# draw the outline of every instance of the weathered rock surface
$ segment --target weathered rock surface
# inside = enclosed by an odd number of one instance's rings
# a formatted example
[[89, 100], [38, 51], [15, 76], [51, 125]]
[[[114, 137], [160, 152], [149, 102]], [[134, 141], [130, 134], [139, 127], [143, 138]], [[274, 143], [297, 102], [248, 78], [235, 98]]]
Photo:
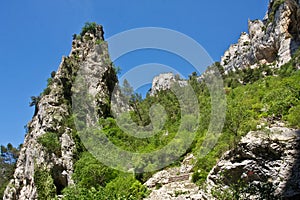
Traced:
[[[169, 168], [158, 172], [151, 177], [145, 184], [151, 191], [150, 196], [145, 199], [152, 200], [158, 200], [162, 199], [173, 200], [188, 199], [192, 200], [213, 199], [218, 199], [212, 196], [212, 191], [225, 192], [234, 184], [250, 183], [261, 184], [270, 182], [272, 184], [276, 195], [289, 199], [296, 199], [300, 197], [300, 136], [300, 132], [289, 128], [275, 126], [263, 131], [252, 131], [242, 138], [236, 148], [225, 153], [218, 163], [210, 172], [204, 185], [206, 189], [202, 190], [192, 182], [190, 178], [191, 172], [195, 158], [191, 155], [187, 156], [182, 163], [181, 167]], [[251, 195], [248, 199], [257, 199], [257, 196]]]
[[154, 95], [155, 94], [159, 91], [169, 90], [172, 88], [172, 84], [177, 83], [181, 87], [183, 87], [187, 85], [187, 81], [185, 80], [179, 80], [181, 79], [172, 73], [163, 73], [153, 78], [151, 90], [150, 95]]
[[[76, 147], [71, 128], [66, 123], [66, 119], [68, 119], [72, 113], [72, 85], [79, 69], [83, 70], [90, 78], [87, 83], [88, 87], [88, 93], [97, 95], [96, 103], [99, 109], [99, 116], [103, 115], [107, 108], [107, 99], [117, 81], [116, 75], [109, 60], [107, 46], [103, 39], [103, 33], [102, 26], [97, 25], [94, 33], [88, 32], [79, 39], [74, 38], [70, 55], [63, 58], [58, 70], [47, 90], [41, 97], [36, 106], [36, 111], [32, 120], [28, 125], [28, 133], [26, 137], [18, 159], [14, 176], [7, 188], [4, 195], [4, 199], [18, 199], [23, 200], [34, 199], [38, 199], [38, 195], [34, 175], [36, 170], [46, 170], [51, 174], [58, 195], [63, 188], [73, 183], [71, 176], [73, 172], [74, 162], [74, 155]], [[57, 134], [61, 145], [61, 152], [57, 154], [51, 153], [43, 146], [38, 142], [38, 138], [48, 132], [52, 132]]]
[[223, 157], [211, 171], [207, 179], [207, 185], [210, 190], [214, 188], [220, 190], [228, 188], [232, 185], [244, 182], [246, 183], [255, 182], [256, 184], [270, 182], [276, 190], [275, 189], [275, 194], [282, 196], [286, 198], [296, 199], [300, 197], [300, 169], [300, 132], [295, 130], [283, 127], [273, 127], [264, 131], [255, 131], [249, 132], [246, 136], [242, 138], [236, 149], [227, 152]]
[[259, 64], [271, 63], [275, 66], [280, 66], [290, 60], [292, 55], [300, 46], [300, 11], [299, 2], [295, 0], [287, 0], [283, 1], [277, 0], [270, 0], [268, 11], [263, 21], [259, 20], [249, 21], [248, 24], [249, 33], [242, 33], [238, 43], [230, 46], [221, 59], [221, 64], [224, 68], [226, 73], [240, 69], [249, 68], [249, 67], [254, 68]]
[[200, 194], [198, 186], [191, 182], [191, 172], [193, 164], [195, 157], [191, 154], [185, 158], [180, 167], [169, 168], [158, 172], [151, 177], [144, 185], [148, 187], [152, 192], [146, 200], [162, 200], [160, 199], [169, 200], [178, 200], [189, 199], [194, 200], [203, 199], [204, 194]]

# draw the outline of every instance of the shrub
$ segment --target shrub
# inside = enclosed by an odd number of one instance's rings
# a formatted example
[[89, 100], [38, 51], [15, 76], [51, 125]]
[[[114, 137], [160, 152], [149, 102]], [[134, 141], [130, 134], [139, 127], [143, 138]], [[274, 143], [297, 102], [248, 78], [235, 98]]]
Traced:
[[36, 166], [36, 170], [34, 174], [34, 181], [37, 188], [38, 196], [39, 199], [47, 200], [51, 200], [55, 198], [56, 194], [56, 188], [53, 182], [53, 179], [48, 171], [40, 169], [39, 170]]
[[38, 138], [38, 142], [46, 148], [46, 149], [49, 153], [53, 153], [57, 155], [58, 157], [61, 153], [61, 146], [59, 141], [58, 136], [56, 133], [50, 132], [46, 132], [46, 133]]
[[291, 108], [289, 111], [289, 113], [287, 117], [287, 119], [291, 126], [293, 126], [297, 128], [300, 128], [300, 104], [296, 106]]
[[105, 186], [108, 182], [116, 177], [116, 171], [103, 165], [94, 157], [89, 153], [88, 152], [84, 152], [81, 157], [76, 163], [75, 166], [75, 170], [73, 176], [74, 179], [80, 187], [89, 188], [87, 189], [94, 187], [98, 188], [100, 186]]
[[97, 33], [96, 32], [96, 28], [97, 24], [94, 22], [86, 22], [83, 28], [82, 29], [81, 33], [79, 34], [82, 36], [86, 35], [84, 34], [88, 32], [89, 32], [93, 34]]
[[271, 14], [270, 12], [268, 21], [269, 23], [274, 21], [274, 19], [277, 9], [278, 11], [279, 6], [285, 2], [285, 0], [275, 0], [273, 4], [272, 3]]

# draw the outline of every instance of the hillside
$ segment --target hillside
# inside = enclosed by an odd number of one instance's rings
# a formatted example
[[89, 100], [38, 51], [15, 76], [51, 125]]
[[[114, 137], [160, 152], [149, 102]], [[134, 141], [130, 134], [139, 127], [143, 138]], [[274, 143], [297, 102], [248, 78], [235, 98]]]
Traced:
[[[34, 116], [27, 126], [28, 131], [19, 153], [12, 147], [6, 147], [6, 155], [18, 157], [13, 175], [3, 195], [3, 199], [151, 199], [293, 199], [299, 198], [300, 173], [299, 169], [300, 113], [300, 25], [300, 3], [295, 0], [270, 0], [269, 9], [264, 20], [249, 21], [249, 33], [243, 33], [237, 44], [231, 45], [220, 61], [209, 67], [205, 73], [200, 76], [193, 72], [186, 81], [170, 73], [160, 75], [153, 80], [151, 91], [143, 100], [128, 83], [118, 83], [117, 69], [110, 60], [107, 44], [103, 36], [103, 27], [94, 23], [87, 23], [80, 34], [73, 34], [72, 48], [69, 56], [63, 57], [57, 72], [52, 72], [47, 87], [39, 96], [33, 97], [31, 103], [35, 108]], [[221, 75], [223, 84], [221, 95], [208, 82], [214, 74]], [[224, 116], [218, 115], [216, 111], [224, 111]], [[220, 97], [216, 104], [215, 96]]]

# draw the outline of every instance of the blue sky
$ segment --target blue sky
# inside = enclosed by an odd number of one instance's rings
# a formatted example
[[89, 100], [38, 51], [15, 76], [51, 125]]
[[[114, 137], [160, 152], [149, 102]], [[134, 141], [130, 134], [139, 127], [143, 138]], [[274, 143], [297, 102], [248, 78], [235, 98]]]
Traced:
[[[0, 2], [0, 64], [2, 77], [0, 81], [1, 96], [0, 101], [1, 108], [0, 123], [0, 144], [10, 143], [17, 145], [23, 142], [25, 133], [24, 128], [33, 115], [33, 108], [29, 107], [30, 96], [37, 95], [45, 88], [47, 79], [52, 71], [56, 71], [63, 56], [70, 54], [72, 35], [79, 32], [86, 21], [94, 21], [104, 26], [106, 38], [123, 31], [134, 28], [145, 27], [162, 27], [172, 29], [188, 35], [202, 45], [215, 61], [219, 61], [221, 56], [229, 45], [236, 42], [241, 32], [247, 31], [247, 19], [262, 19], [267, 11], [267, 0], [242, 0], [220, 1], [182, 0], [61, 0], [42, 1], [38, 0], [29, 0], [23, 1], [12, 0]], [[152, 62], [165, 62], [169, 65], [186, 65], [185, 61], [167, 55], [157, 60], [158, 52], [149, 52], [148, 56], [136, 54], [126, 59], [120, 59], [115, 63], [124, 70], [134, 65]]]

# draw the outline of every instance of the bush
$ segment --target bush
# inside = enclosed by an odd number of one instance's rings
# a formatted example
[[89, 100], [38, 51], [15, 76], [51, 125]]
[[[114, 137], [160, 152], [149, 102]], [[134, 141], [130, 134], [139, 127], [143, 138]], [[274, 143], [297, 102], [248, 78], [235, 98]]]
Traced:
[[53, 182], [53, 178], [51, 177], [50, 173], [45, 170], [38, 169], [36, 166], [36, 170], [34, 174], [34, 181], [37, 188], [38, 195], [38, 199], [49, 200], [51, 200], [55, 198], [56, 194], [56, 188]]
[[46, 148], [46, 149], [49, 153], [53, 153], [57, 155], [58, 157], [61, 153], [61, 146], [59, 141], [58, 136], [56, 133], [50, 132], [46, 132], [46, 133], [38, 138], [38, 142]]
[[76, 183], [81, 187], [88, 188], [88, 189], [93, 187], [97, 188], [100, 186], [104, 186], [110, 181], [116, 177], [117, 173], [116, 171], [112, 169], [107, 167], [102, 164], [88, 152], [84, 152], [79, 160], [76, 162], [73, 177]]
[[120, 176], [115, 179], [109, 183], [105, 189], [106, 193], [108, 199], [118, 199], [137, 200], [144, 199], [148, 194], [147, 188], [134, 178], [134, 176], [130, 174], [125, 174], [124, 176]]
[[291, 108], [289, 111], [289, 115], [288, 113], [287, 119], [291, 126], [298, 128], [300, 128], [300, 104], [296, 106]]
[[93, 34], [97, 33], [96, 32], [96, 28], [97, 24], [94, 22], [86, 22], [83, 28], [82, 29], [81, 33], [79, 34], [82, 36], [86, 35], [84, 34], [88, 32], [89, 32]]

